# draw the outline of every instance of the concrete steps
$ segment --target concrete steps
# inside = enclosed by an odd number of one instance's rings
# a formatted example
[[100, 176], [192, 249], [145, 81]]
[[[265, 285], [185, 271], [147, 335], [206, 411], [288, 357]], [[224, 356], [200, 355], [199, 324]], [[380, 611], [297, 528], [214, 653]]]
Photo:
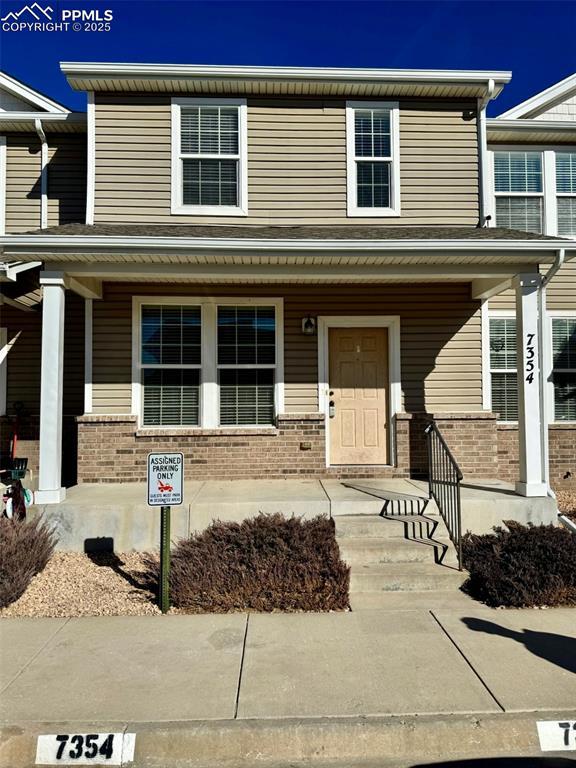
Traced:
[[[459, 589], [468, 575], [458, 570], [456, 552], [442, 518], [435, 514], [376, 515], [356, 514], [335, 517], [336, 535], [342, 558], [351, 566], [350, 585], [350, 597], [352, 610], [386, 607], [390, 595], [408, 595], [418, 594], [419, 598], [403, 601], [421, 608], [439, 607], [446, 603], [446, 595], [463, 596]], [[395, 608], [404, 607], [401, 598], [395, 598]]]

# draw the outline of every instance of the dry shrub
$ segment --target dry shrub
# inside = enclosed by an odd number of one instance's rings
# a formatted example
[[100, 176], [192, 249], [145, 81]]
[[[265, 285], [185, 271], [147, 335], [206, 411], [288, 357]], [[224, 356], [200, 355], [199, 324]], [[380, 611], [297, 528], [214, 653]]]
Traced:
[[576, 604], [576, 535], [564, 528], [551, 525], [525, 526], [513, 521], [504, 521], [508, 529], [494, 528], [494, 533], [483, 535], [466, 534], [463, 540], [463, 564], [471, 575], [464, 588], [472, 595], [492, 607], [504, 606], [509, 607], [555, 606]]
[[[247, 611], [272, 612], [344, 610], [348, 608], [349, 567], [341, 560], [332, 520], [320, 516], [309, 520], [292, 517], [288, 519], [280, 514], [260, 515], [241, 523], [215, 521], [203, 532], [179, 541], [171, 553], [170, 598], [173, 606], [191, 613]], [[150, 578], [157, 586], [159, 566], [157, 556], [148, 556], [146, 561]]]
[[0, 608], [4, 608], [22, 596], [34, 576], [43, 570], [53, 553], [57, 539], [51, 527], [47, 525], [41, 517], [22, 521], [0, 518]]

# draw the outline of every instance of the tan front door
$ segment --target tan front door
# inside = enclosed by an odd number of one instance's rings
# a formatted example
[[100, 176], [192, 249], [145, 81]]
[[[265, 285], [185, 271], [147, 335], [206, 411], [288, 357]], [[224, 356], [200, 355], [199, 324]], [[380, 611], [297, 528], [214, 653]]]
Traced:
[[331, 328], [329, 332], [329, 396], [330, 464], [343, 465], [388, 464], [388, 331], [384, 328]]

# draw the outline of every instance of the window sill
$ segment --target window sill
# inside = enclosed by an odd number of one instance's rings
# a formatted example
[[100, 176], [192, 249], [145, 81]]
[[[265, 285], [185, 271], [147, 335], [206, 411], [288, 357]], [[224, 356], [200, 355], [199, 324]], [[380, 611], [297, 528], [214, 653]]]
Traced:
[[227, 216], [244, 217], [248, 216], [248, 209], [241, 207], [219, 206], [202, 206], [180, 205], [173, 205], [171, 208], [171, 215], [187, 215], [210, 216]]
[[140, 428], [136, 430], [136, 437], [182, 437], [205, 436], [278, 436], [279, 430], [274, 426], [266, 427], [254, 426], [256, 427], [223, 427], [207, 429], [201, 428], [172, 427], [170, 428], [161, 427], [153, 428]]
[[400, 217], [401, 213], [400, 209], [386, 208], [374, 208], [370, 209], [354, 208], [348, 208], [347, 214], [350, 217], [375, 218], [380, 217]]

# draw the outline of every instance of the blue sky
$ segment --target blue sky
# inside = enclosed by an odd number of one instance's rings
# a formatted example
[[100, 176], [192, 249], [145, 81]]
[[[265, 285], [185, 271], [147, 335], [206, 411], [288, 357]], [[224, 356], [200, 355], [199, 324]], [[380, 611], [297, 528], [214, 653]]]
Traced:
[[[526, 0], [441, 1], [319, 0], [200, 1], [190, 0], [112, 0], [103, 3], [90, 0], [38, 0], [42, 6], [50, 5], [59, 17], [61, 9], [112, 9], [114, 17], [110, 32], [0, 32], [0, 67], [74, 109], [84, 109], [85, 96], [71, 91], [59, 69], [59, 61], [116, 61], [178, 63], [477, 69], [501, 69], [514, 71], [513, 81], [488, 111], [496, 114], [576, 71], [576, 0], [539, 2]], [[23, 6], [27, 0], [1, 0], [0, 17]]]

